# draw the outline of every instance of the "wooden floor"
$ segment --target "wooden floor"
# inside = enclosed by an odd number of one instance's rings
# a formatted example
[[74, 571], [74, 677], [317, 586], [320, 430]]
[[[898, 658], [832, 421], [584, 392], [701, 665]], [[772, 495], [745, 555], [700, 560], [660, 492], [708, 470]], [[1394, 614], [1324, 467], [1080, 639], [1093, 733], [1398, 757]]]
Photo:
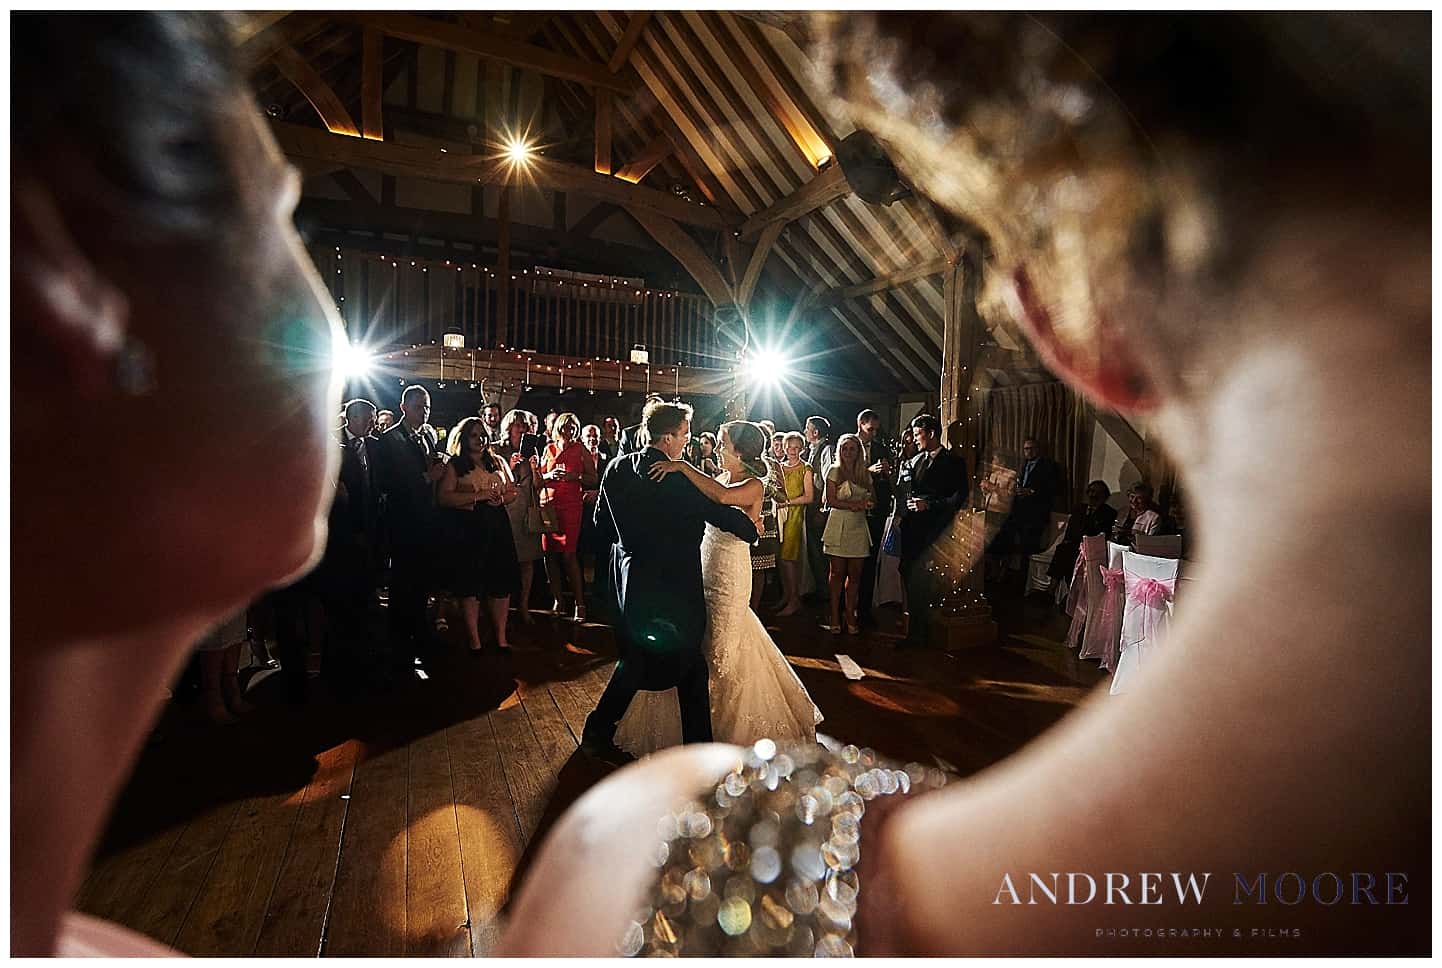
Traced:
[[[202, 726], [192, 706], [168, 712], [160, 741], [147, 749], [115, 812], [76, 907], [133, 928], [191, 955], [365, 955], [444, 956], [485, 955], [496, 942], [502, 908], [549, 823], [607, 771], [576, 751], [582, 724], [609, 676], [614, 653], [607, 627], [577, 627], [545, 617], [512, 658], [473, 658], [456, 642], [404, 686], [383, 697], [346, 705], [330, 700], [318, 679], [310, 704], [283, 705], [275, 676], [252, 690], [259, 709], [237, 726]], [[896, 652], [882, 636], [832, 638], [805, 615], [767, 623], [826, 717], [823, 732], [903, 760], [920, 760], [969, 774], [1007, 756], [1061, 718], [1104, 676], [1091, 663], [1079, 661], [1060, 644], [1066, 621], [1044, 600], [995, 599], [1004, 637], [1000, 646], [961, 653]], [[868, 673], [858, 682], [842, 677], [836, 653], [849, 653]]]

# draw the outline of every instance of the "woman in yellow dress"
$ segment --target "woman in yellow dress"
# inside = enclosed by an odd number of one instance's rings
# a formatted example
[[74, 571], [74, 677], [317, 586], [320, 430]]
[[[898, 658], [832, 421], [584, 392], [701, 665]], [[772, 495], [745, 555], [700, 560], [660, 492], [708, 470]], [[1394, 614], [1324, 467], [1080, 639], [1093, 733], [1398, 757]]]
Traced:
[[811, 467], [800, 458], [806, 443], [801, 433], [793, 431], [784, 436], [785, 460], [780, 466], [785, 489], [785, 497], [777, 501], [778, 508], [784, 508], [781, 526], [781, 544], [778, 559], [783, 591], [783, 607], [776, 615], [783, 617], [795, 614], [802, 609], [799, 592], [799, 571], [806, 544], [805, 536], [804, 509], [814, 501], [814, 477]]

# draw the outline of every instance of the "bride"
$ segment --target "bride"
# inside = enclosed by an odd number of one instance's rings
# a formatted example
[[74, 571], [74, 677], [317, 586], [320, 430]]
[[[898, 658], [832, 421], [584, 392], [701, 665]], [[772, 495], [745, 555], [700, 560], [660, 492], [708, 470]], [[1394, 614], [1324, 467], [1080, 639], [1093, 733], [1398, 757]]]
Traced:
[[[748, 746], [763, 738], [784, 742], [813, 741], [822, 715], [750, 606], [752, 571], [749, 544], [708, 524], [701, 548], [703, 577], [708, 621], [704, 650], [708, 661], [712, 726], [716, 741]], [[711, 500], [759, 515], [765, 470], [760, 458], [766, 435], [759, 426], [740, 420], [722, 425], [717, 446], [724, 473], [721, 480], [714, 480], [683, 461], [660, 461], [650, 472], [658, 480], [670, 473], [682, 472]], [[617, 729], [616, 744], [637, 756], [682, 743], [679, 703], [674, 690], [638, 693]]]

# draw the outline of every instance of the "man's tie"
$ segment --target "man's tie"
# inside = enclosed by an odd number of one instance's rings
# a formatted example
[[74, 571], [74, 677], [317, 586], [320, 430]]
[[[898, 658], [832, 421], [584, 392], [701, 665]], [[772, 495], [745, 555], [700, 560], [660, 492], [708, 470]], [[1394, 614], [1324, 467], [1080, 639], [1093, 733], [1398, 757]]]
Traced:
[[363, 469], [368, 469], [368, 461], [365, 446], [365, 440], [361, 437], [355, 437], [352, 442], [354, 450], [360, 462]]

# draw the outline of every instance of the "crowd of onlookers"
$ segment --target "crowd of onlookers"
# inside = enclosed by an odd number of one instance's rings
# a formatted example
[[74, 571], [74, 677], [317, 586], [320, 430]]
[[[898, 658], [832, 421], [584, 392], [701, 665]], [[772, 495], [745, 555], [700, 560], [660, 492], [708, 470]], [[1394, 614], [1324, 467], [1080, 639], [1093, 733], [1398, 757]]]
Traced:
[[[532, 626], [537, 561], [550, 593], [541, 610], [574, 622], [610, 619], [609, 548], [591, 521], [601, 480], [612, 461], [648, 446], [641, 422], [624, 427], [614, 415], [583, 426], [574, 412], [536, 414], [487, 402], [447, 431], [432, 424], [430, 393], [416, 384], [403, 390], [396, 412], [359, 398], [345, 404], [335, 435], [340, 465], [324, 558], [309, 575], [269, 596], [202, 642], [197, 669], [206, 711], [216, 721], [229, 722], [248, 708], [235, 677], [243, 640], [274, 641], [285, 690], [297, 701], [306, 694], [310, 656], [319, 653], [332, 690], [342, 695], [390, 686], [407, 674], [455, 619], [471, 652], [510, 651], [513, 626]], [[810, 416], [797, 430], [757, 421], [769, 439], [762, 458], [766, 472], [759, 541], [752, 548], [754, 610], [782, 619], [813, 609], [823, 631], [845, 635], [876, 627], [877, 606], [900, 603], [899, 647], [926, 645], [930, 610], [943, 594], [931, 559], [959, 511], [971, 507], [970, 472], [957, 440], [943, 447], [943, 427], [930, 413], [916, 416], [895, 439], [884, 433], [878, 413], [864, 408], [839, 436], [825, 416]], [[987, 580], [1003, 579], [1007, 563], [1041, 550], [1047, 521], [1065, 480], [1061, 469], [1028, 437], [1018, 462], [995, 456], [976, 498], [987, 513]], [[1133, 487], [1124, 516], [1108, 505], [1108, 485], [1094, 480], [1072, 515], [1050, 568], [1069, 574], [1082, 536], [1104, 532], [1126, 543], [1134, 533], [1163, 533], [1172, 525], [1158, 513], [1146, 483]], [[721, 475], [715, 433], [700, 432], [685, 446], [684, 459], [709, 476]]]

